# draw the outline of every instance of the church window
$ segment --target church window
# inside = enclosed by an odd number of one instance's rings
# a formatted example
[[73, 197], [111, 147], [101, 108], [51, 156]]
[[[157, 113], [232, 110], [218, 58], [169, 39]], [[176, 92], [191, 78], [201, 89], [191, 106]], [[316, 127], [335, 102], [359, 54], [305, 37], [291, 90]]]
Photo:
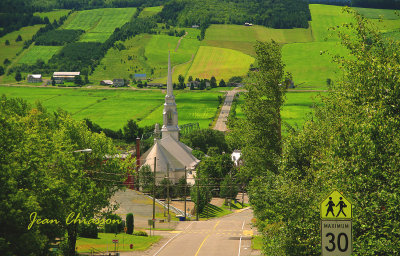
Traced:
[[167, 113], [167, 125], [172, 125], [172, 111], [169, 110]]

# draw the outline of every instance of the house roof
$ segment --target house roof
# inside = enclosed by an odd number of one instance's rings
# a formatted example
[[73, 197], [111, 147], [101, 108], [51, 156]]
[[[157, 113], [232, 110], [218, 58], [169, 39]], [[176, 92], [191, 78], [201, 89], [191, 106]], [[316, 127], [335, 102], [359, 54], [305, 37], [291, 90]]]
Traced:
[[53, 76], [76, 76], [80, 75], [80, 72], [55, 72], [54, 71]]
[[42, 75], [40, 74], [30, 74], [27, 76], [33, 78], [38, 79], [42, 78]]
[[109, 80], [102, 80], [101, 82], [108, 84], [113, 84], [113, 81]]
[[146, 77], [146, 74], [136, 74], [133, 76], [138, 77]]

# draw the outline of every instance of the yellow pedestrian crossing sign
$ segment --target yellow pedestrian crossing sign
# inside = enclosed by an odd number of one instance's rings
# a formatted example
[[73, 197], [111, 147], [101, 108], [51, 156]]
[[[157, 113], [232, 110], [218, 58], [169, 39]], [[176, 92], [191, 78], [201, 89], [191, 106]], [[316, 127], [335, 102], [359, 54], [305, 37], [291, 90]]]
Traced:
[[334, 191], [331, 193], [321, 202], [320, 207], [320, 211], [321, 219], [329, 219], [333, 220], [344, 219], [352, 219], [352, 204], [338, 191]]

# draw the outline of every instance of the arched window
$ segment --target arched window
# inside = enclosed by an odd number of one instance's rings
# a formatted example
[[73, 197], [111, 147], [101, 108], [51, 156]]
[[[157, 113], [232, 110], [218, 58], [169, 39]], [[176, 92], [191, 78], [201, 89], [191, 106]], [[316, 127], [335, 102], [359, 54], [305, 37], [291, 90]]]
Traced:
[[172, 119], [172, 111], [170, 110], [168, 111], [167, 112], [167, 125], [172, 125], [173, 124]]

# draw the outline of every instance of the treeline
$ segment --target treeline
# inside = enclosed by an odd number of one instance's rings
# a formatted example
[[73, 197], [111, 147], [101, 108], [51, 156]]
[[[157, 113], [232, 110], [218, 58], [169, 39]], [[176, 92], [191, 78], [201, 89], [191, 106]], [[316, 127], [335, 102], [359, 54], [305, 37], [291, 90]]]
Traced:
[[157, 6], [165, 4], [169, 0], [35, 0], [31, 1], [25, 0], [18, 0], [25, 3], [29, 2], [32, 10], [37, 11], [50, 11], [54, 9], [71, 9], [78, 10], [87, 9], [102, 8], [125, 7], [138, 7]]
[[76, 41], [79, 37], [80, 35], [84, 33], [84, 31], [82, 30], [53, 30], [45, 33], [39, 36], [35, 39], [35, 45], [57, 46], [62, 45]]
[[298, 27], [307, 28], [311, 17], [307, 1], [287, 0], [278, 1], [264, 0], [238, 0], [234, 1], [214, 0], [200, 0], [196, 1], [190, 0], [172, 0], [164, 6], [163, 10], [159, 14], [160, 21], [175, 25], [186, 26], [209, 24], [243, 24], [247, 22], [274, 28], [291, 28]]
[[352, 2], [351, 0], [309, 0], [309, 3], [312, 4], [325, 4], [329, 5], [346, 6], [351, 6]]
[[0, 27], [3, 28], [0, 32], [0, 36], [2, 36], [13, 31], [19, 30], [22, 27], [45, 23], [44, 19], [33, 15], [33, 11], [32, 7], [29, 3], [29, 1], [23, 0], [2, 0], [0, 3]]
[[371, 8], [390, 9], [399, 9], [400, 7], [400, 1], [396, 0], [352, 0], [352, 2], [353, 6]]

